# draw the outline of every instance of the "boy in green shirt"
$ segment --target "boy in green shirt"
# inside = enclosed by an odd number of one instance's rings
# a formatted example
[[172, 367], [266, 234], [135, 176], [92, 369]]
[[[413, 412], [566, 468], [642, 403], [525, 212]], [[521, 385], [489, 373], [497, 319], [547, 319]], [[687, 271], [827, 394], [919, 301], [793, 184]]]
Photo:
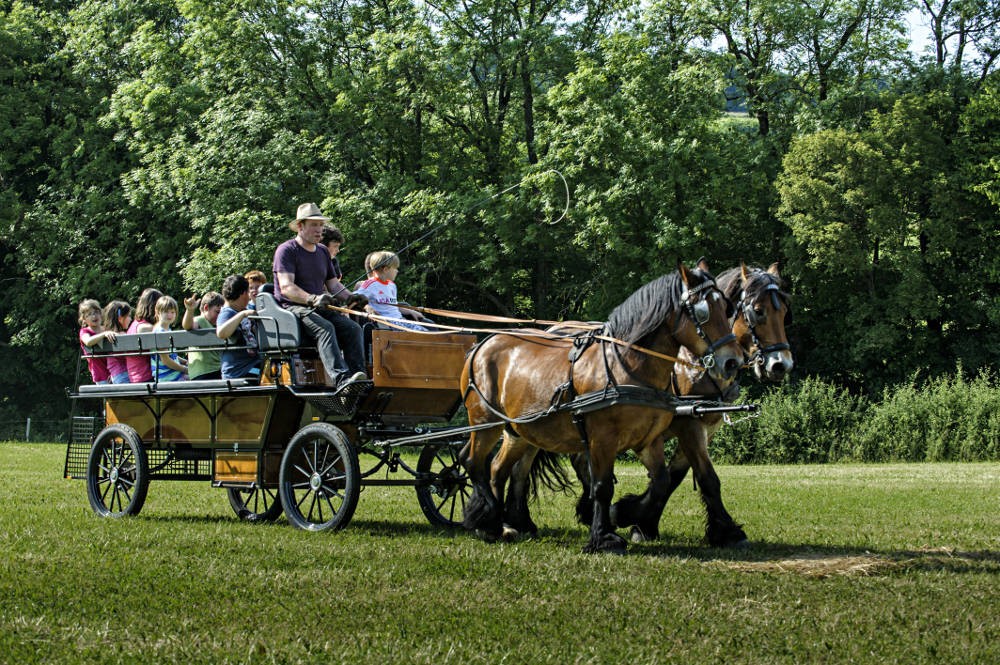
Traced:
[[[200, 314], [195, 317], [194, 312], [199, 305], [199, 299], [195, 296], [184, 299], [185, 311], [181, 326], [186, 330], [199, 329], [215, 329], [217, 319], [224, 302], [223, 297], [218, 293], [209, 291], [200, 300]], [[203, 350], [190, 350], [188, 354], [188, 375], [190, 380], [221, 379], [221, 351]]]

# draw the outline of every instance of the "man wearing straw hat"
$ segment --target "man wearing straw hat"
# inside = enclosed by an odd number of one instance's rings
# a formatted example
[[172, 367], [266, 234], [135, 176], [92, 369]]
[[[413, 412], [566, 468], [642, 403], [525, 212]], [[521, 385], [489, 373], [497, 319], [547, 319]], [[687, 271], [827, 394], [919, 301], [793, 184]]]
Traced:
[[296, 219], [288, 224], [297, 236], [277, 246], [273, 261], [275, 299], [279, 304], [295, 314], [306, 334], [315, 340], [323, 365], [333, 385], [339, 389], [353, 382], [365, 380], [362, 333], [359, 325], [344, 315], [326, 308], [337, 300], [330, 292], [345, 291], [334, 273], [330, 255], [322, 241], [324, 223], [331, 219], [323, 215], [315, 203], [304, 203], [298, 207]]

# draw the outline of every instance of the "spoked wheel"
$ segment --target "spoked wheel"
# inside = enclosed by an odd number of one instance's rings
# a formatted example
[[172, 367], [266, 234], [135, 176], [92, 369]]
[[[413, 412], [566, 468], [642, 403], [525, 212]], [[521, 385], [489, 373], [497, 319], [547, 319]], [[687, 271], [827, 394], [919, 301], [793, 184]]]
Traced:
[[433, 478], [416, 486], [417, 497], [421, 509], [432, 525], [450, 528], [461, 527], [466, 502], [471, 495], [471, 484], [464, 468], [458, 458], [458, 448], [448, 445], [435, 446], [429, 445], [423, 448], [418, 460], [417, 471], [422, 474], [433, 474]]
[[279, 496], [288, 520], [297, 527], [313, 531], [341, 529], [347, 526], [356, 508], [360, 492], [360, 474], [357, 453], [341, 430], [327, 423], [313, 423], [300, 429], [289, 443], [282, 459], [279, 477]]
[[277, 489], [272, 488], [254, 487], [253, 489], [235, 488], [228, 488], [228, 497], [233, 510], [240, 519], [251, 522], [273, 522], [282, 514], [283, 510]]
[[101, 431], [96, 438], [90, 452], [87, 468], [87, 490], [90, 503], [96, 513], [103, 516], [116, 518], [139, 513], [147, 496], [149, 479], [148, 458], [138, 433], [131, 427], [121, 424], [113, 424]]

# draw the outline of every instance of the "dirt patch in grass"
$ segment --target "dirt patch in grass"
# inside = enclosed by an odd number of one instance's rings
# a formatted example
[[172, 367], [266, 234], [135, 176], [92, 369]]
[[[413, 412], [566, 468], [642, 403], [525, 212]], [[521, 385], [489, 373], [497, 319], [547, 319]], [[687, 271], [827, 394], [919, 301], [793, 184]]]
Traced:
[[791, 573], [812, 577], [851, 576], [864, 576], [887, 572], [888, 568], [896, 567], [898, 562], [874, 555], [855, 555], [851, 556], [817, 554], [777, 560], [757, 561], [725, 562], [725, 567], [742, 572]]
[[895, 570], [911, 568], [953, 568], [957, 565], [969, 564], [990, 567], [997, 563], [997, 552], [960, 552], [950, 548], [930, 548], [887, 555], [867, 553], [852, 555], [821, 553], [810, 553], [787, 558], [757, 561], [714, 562], [730, 569], [742, 572], [789, 573], [818, 578], [838, 576], [866, 576], [886, 574]]

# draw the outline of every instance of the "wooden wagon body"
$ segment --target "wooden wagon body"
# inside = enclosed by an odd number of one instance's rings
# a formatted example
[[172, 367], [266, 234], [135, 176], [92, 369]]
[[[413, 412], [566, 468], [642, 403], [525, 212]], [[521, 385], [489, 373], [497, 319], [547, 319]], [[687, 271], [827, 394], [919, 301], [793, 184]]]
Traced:
[[[235, 514], [246, 520], [274, 520], [283, 512], [294, 525], [311, 530], [342, 528], [351, 520], [362, 484], [413, 485], [422, 509], [432, 523], [448, 526], [459, 524], [468, 484], [456, 455], [466, 436], [462, 429], [447, 426], [460, 405], [459, 378], [467, 351], [476, 343], [475, 334], [429, 333], [371, 328], [365, 331], [370, 380], [354, 383], [338, 391], [329, 384], [315, 350], [303, 345], [296, 316], [278, 306], [270, 294], [260, 294], [256, 300], [255, 324], [262, 367], [260, 379], [159, 382], [111, 385], [78, 385], [69, 392], [75, 405], [98, 404], [103, 425], [95, 437], [70, 437], [63, 475], [86, 480], [90, 503], [97, 513], [114, 517], [140, 513], [151, 480], [206, 480], [227, 491]], [[124, 334], [92, 351], [96, 355], [140, 355], [152, 358], [159, 354], [226, 350], [232, 342], [220, 339], [210, 330]], [[397, 438], [421, 449], [415, 468], [408, 465], [395, 442]], [[405, 478], [374, 477], [382, 470], [407, 473]]]

